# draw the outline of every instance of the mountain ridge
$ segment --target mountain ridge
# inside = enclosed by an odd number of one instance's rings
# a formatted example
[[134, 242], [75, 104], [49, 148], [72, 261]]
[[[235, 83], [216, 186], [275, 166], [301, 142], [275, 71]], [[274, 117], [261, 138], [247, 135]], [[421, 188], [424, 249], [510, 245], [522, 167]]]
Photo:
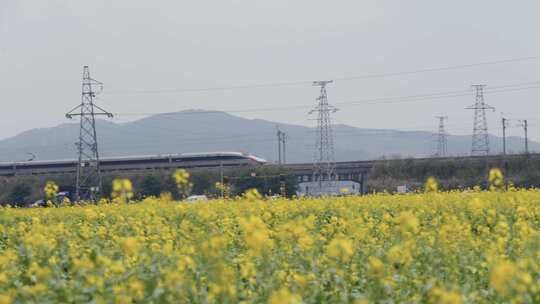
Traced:
[[[104, 157], [137, 155], [221, 151], [245, 151], [274, 162], [277, 157], [277, 126], [287, 134], [287, 162], [311, 162], [314, 155], [315, 129], [299, 125], [278, 123], [262, 119], [251, 119], [243, 118], [219, 111], [190, 110], [152, 115], [131, 122], [119, 123], [101, 120], [96, 121], [98, 136], [100, 156]], [[359, 128], [337, 123], [334, 127], [335, 156], [337, 161], [405, 157], [425, 157], [434, 153], [435, 134], [427, 131], [409, 131], [385, 129]], [[31, 154], [36, 155], [36, 160], [73, 159], [76, 155], [75, 143], [78, 137], [78, 123], [63, 123], [54, 127], [30, 129], [12, 137], [0, 140], [0, 162], [27, 160]], [[448, 147], [450, 155], [469, 155], [471, 136], [461, 135], [448, 135]], [[523, 138], [517, 137], [507, 137], [507, 145], [509, 151], [522, 148]], [[501, 151], [501, 138], [491, 135], [489, 139], [494, 153]], [[540, 150], [540, 144], [530, 141], [529, 146], [531, 150]]]

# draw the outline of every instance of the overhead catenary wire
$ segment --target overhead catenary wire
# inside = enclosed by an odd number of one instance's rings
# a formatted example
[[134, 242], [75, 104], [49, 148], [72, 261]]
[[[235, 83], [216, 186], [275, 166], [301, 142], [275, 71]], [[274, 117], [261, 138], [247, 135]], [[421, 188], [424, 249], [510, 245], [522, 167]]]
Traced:
[[[244, 89], [250, 89], [267, 88], [293, 86], [311, 86], [313, 80], [303, 80], [299, 81], [281, 82], [257, 83], [250, 83], [235, 85], [211, 87], [191, 88], [169, 88], [159, 89], [137, 90], [116, 90], [110, 91], [106, 94], [111, 94], [120, 95], [125, 94], [129, 95], [138, 94], [153, 94], [176, 93], [202, 92], [221, 91]], [[534, 56], [530, 56], [488, 61], [477, 62], [473, 63], [444, 66], [427, 68], [405, 71], [390, 72], [351, 76], [329, 77], [337, 81], [348, 81], [401, 76], [444, 71], [492, 65], [527, 61], [540, 59], [540, 54]]]

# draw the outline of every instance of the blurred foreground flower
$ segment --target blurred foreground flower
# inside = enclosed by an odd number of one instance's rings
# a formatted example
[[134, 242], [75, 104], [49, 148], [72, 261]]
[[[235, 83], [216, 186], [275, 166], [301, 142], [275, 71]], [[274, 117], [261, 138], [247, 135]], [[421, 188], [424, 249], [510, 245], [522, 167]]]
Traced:
[[51, 201], [54, 200], [59, 190], [59, 186], [53, 181], [47, 181], [45, 186], [43, 190], [45, 194], [45, 197], [47, 201]]
[[438, 192], [438, 183], [435, 177], [428, 177], [424, 185], [424, 188], [425, 192], [429, 193], [430, 192]]
[[490, 190], [495, 191], [499, 191], [504, 190], [504, 176], [501, 170], [497, 168], [494, 168], [489, 171], [488, 179], [490, 186]]
[[133, 196], [133, 187], [131, 181], [128, 179], [114, 179], [112, 183], [112, 191], [111, 196], [113, 200], [113, 202], [120, 203], [127, 203]]
[[190, 176], [189, 172], [184, 169], [178, 169], [173, 173], [172, 177], [176, 185], [178, 194], [181, 198], [185, 198], [190, 195], [193, 185], [190, 181]]

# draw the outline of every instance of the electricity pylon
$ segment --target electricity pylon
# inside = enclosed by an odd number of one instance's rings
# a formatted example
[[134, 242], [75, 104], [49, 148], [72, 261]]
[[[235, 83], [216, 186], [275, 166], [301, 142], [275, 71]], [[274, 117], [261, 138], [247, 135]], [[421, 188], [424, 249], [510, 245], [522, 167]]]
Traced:
[[331, 119], [331, 114], [336, 112], [337, 108], [329, 104], [327, 98], [326, 85], [333, 81], [317, 81], [313, 82], [313, 86], [320, 86], [320, 96], [317, 98], [318, 102], [317, 106], [308, 113], [317, 113], [317, 130], [316, 147], [313, 167], [313, 182], [315, 182], [319, 195], [337, 193], [336, 184], [337, 177], [335, 171], [334, 149], [333, 140], [333, 127]]
[[69, 120], [75, 116], [80, 116], [79, 138], [76, 144], [78, 152], [78, 158], [75, 200], [79, 201], [83, 200], [88, 201], [96, 201], [100, 198], [101, 190], [101, 181], [97, 134], [96, 132], [95, 117], [104, 115], [110, 118], [114, 116], [95, 104], [93, 100], [96, 95], [94, 87], [99, 87], [99, 94], [103, 87], [102, 83], [90, 77], [89, 66], [84, 66], [83, 71], [82, 92], [81, 103], [66, 114], [66, 116]]
[[437, 141], [437, 151], [435, 155], [437, 157], [446, 157], [448, 152], [447, 151], [447, 135], [445, 130], [444, 121], [449, 117], [445, 116], [436, 116], [439, 120], [438, 138]]
[[489, 155], [489, 146], [488, 131], [486, 115], [486, 109], [490, 109], [494, 111], [496, 109], [489, 105], [484, 102], [483, 90], [486, 85], [474, 85], [472, 86], [475, 91], [475, 99], [476, 101], [474, 105], [466, 108], [467, 109], [475, 109], [474, 119], [472, 140], [471, 155]]

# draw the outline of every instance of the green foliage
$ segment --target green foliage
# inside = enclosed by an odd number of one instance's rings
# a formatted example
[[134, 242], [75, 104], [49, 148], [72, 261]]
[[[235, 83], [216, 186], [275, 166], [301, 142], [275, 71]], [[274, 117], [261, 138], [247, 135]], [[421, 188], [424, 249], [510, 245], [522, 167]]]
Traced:
[[110, 197], [112, 193], [112, 183], [114, 179], [114, 177], [112, 176], [104, 176], [103, 175], [102, 180], [101, 197]]
[[297, 184], [296, 178], [292, 171], [281, 167], [257, 167], [247, 169], [240, 172], [235, 177], [230, 180], [234, 187], [234, 195], [239, 195], [250, 189], [257, 189], [258, 192], [264, 195], [280, 195], [280, 190], [281, 182], [285, 182], [285, 188], [287, 196], [290, 197], [296, 194]]
[[193, 172], [191, 176], [191, 180], [193, 185], [192, 193], [196, 194], [217, 195], [219, 191], [215, 188], [215, 184], [220, 181], [219, 172], [202, 171], [204, 172]]
[[368, 179], [368, 191], [394, 191], [398, 185], [407, 184], [412, 190], [421, 190], [424, 182], [430, 176], [437, 178], [441, 190], [472, 188], [477, 185], [484, 189], [489, 187], [486, 177], [491, 168], [500, 168], [507, 180], [516, 186], [528, 188], [540, 186], [540, 158], [527, 155], [513, 155], [508, 157], [498, 156], [493, 156], [489, 158], [455, 158], [433, 159], [405, 159], [377, 161]]
[[142, 180], [140, 186], [139, 185], [140, 191], [140, 195], [144, 197], [153, 196], [159, 196], [163, 191], [164, 193], [164, 186], [162, 182], [161, 178], [155, 175], [146, 175]]
[[8, 197], [8, 202], [13, 205], [18, 206], [22, 206], [26, 205], [27, 201], [26, 202], [27, 197], [31, 194], [32, 190], [30, 186], [26, 184], [22, 183], [17, 183], [14, 187]]
[[540, 170], [525, 170], [521, 176], [516, 183], [517, 186], [528, 188], [533, 187], [537, 187], [540, 183]]

